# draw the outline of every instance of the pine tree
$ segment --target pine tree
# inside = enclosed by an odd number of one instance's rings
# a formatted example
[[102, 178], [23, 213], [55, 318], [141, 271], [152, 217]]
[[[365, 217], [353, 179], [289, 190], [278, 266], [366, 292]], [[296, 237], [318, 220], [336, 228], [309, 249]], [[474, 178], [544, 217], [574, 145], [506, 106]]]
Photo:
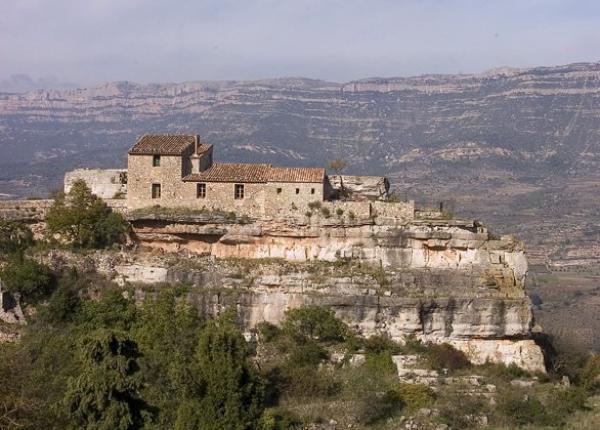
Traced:
[[80, 358], [82, 362], [81, 373], [76, 377], [70, 379], [64, 402], [72, 422], [73, 428], [89, 430], [133, 430], [142, 428], [144, 419], [148, 417], [148, 407], [137, 397], [141, 386], [141, 380], [137, 363], [138, 351], [137, 344], [121, 333], [105, 330], [98, 330], [83, 342], [80, 352]]
[[250, 359], [250, 352], [248, 346], [239, 329], [231, 320], [230, 315], [208, 323], [201, 333], [196, 354], [197, 377], [199, 389], [195, 397], [183, 402], [179, 409], [175, 430], [244, 430], [257, 428], [264, 406], [264, 390], [262, 382]]

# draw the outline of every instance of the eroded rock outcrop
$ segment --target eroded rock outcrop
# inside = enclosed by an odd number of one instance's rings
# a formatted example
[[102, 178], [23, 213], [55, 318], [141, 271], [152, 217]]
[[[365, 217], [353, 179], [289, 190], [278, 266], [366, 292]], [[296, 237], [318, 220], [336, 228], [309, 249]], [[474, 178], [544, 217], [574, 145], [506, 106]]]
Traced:
[[259, 321], [280, 322], [287, 309], [307, 304], [328, 305], [345, 321], [363, 335], [386, 334], [399, 342], [411, 334], [426, 341], [447, 342], [464, 351], [474, 363], [491, 361], [516, 364], [531, 371], [544, 371], [542, 351], [530, 337], [533, 318], [529, 300], [524, 292], [527, 263], [522, 244], [508, 236], [497, 238], [476, 222], [455, 220], [415, 220], [398, 226], [376, 219], [348, 220], [334, 217], [306, 220], [236, 220], [203, 216], [165, 219], [160, 217], [132, 220], [139, 245], [187, 254], [186, 258], [171, 256], [149, 262], [131, 261], [112, 266], [112, 276], [123, 282], [180, 282], [192, 285], [190, 299], [204, 314], [216, 314], [226, 307], [236, 307], [250, 333]]

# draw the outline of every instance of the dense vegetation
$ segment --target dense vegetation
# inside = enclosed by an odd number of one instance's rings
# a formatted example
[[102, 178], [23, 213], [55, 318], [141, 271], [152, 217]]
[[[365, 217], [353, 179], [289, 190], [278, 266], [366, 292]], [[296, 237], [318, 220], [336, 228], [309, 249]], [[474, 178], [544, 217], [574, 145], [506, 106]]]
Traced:
[[[136, 303], [130, 290], [113, 287], [101, 280], [78, 276], [74, 270], [60, 275], [53, 292], [37, 309], [19, 342], [0, 345], [0, 374], [5, 382], [0, 385], [0, 428], [13, 429], [141, 429], [211, 430], [244, 429], [272, 430], [298, 428], [304, 422], [319, 422], [329, 412], [320, 408], [327, 404], [339, 404], [342, 412], [356, 416], [357, 428], [384, 428], [389, 421], [425, 408], [437, 408], [440, 414], [429, 419], [458, 429], [477, 425], [473, 417], [488, 416], [497, 424], [509, 428], [525, 425], [560, 426], [572, 413], [583, 408], [587, 397], [599, 390], [600, 360], [596, 357], [589, 358], [577, 373], [573, 388], [546, 383], [530, 389], [511, 387], [510, 379], [529, 376], [519, 369], [490, 364], [475, 367], [467, 363], [463, 354], [446, 345], [425, 345], [412, 338], [402, 346], [385, 337], [359, 338], [328, 309], [314, 306], [290, 310], [280, 327], [263, 322], [258, 326], [257, 343], [245, 341], [234, 312], [225, 311], [218, 318], [205, 320], [186, 301], [186, 287], [160, 286], [154, 291], [146, 291], [144, 302]], [[421, 357], [424, 366], [458, 376], [476, 373], [492, 378], [499, 390], [496, 408], [483, 398], [459, 396], [460, 388], [448, 387], [436, 392], [424, 385], [398, 382], [392, 355], [415, 354]], [[363, 363], [349, 364], [357, 350], [366, 358]], [[102, 285], [102, 296], [93, 298], [90, 294], [98, 285]]]

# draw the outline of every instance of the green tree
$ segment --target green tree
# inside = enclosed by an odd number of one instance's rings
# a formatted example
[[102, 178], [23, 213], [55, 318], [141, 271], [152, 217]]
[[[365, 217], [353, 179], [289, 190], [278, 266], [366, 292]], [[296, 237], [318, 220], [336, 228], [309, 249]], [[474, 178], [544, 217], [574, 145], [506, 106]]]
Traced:
[[109, 246], [115, 243], [120, 243], [124, 241], [128, 226], [126, 222], [122, 216], [112, 211], [100, 198], [93, 194], [84, 181], [80, 180], [75, 182], [67, 195], [59, 193], [46, 216], [47, 232], [51, 237], [58, 236], [64, 241], [77, 248], [101, 248]]
[[187, 303], [178, 290], [169, 287], [160, 291], [156, 298], [146, 297], [133, 329], [133, 333], [143, 355], [138, 361], [144, 378], [143, 397], [160, 410], [154, 426], [159, 429], [173, 428], [178, 405], [193, 392], [195, 385], [192, 367], [196, 347], [202, 323], [194, 309]]
[[21, 252], [34, 244], [33, 235], [28, 226], [20, 222], [4, 220], [0, 219], [0, 254], [9, 254]]
[[98, 330], [83, 342], [80, 352], [82, 367], [79, 375], [69, 380], [68, 387], [64, 400], [73, 428], [91, 430], [129, 430], [141, 428], [148, 417], [148, 408], [139, 397], [139, 392], [142, 386], [137, 359], [139, 355], [137, 344], [124, 334], [106, 330]]
[[343, 341], [348, 335], [348, 331], [347, 327], [342, 321], [337, 318], [332, 310], [324, 307], [311, 305], [290, 309], [285, 312], [285, 318], [282, 326], [284, 333], [295, 338], [302, 337], [323, 342], [334, 341]]
[[52, 291], [54, 284], [54, 278], [52, 273], [48, 267], [34, 260], [20, 255], [13, 257], [0, 273], [0, 277], [6, 289], [12, 293], [20, 293], [22, 302], [29, 303], [34, 303], [48, 296]]
[[175, 430], [244, 430], [257, 428], [264, 408], [264, 390], [262, 381], [250, 360], [250, 350], [238, 327], [227, 316], [207, 323], [200, 336], [196, 354], [196, 379], [198, 383], [195, 395], [182, 403], [179, 409]]
[[47, 321], [58, 324], [71, 322], [75, 320], [82, 306], [82, 301], [80, 297], [80, 290], [84, 287], [85, 281], [73, 270], [68, 272], [59, 279], [58, 285], [48, 302], [48, 306], [43, 310], [42, 317]]
[[97, 329], [103, 328], [124, 331], [129, 331], [137, 319], [137, 310], [133, 299], [128, 296], [124, 296], [123, 291], [115, 289], [104, 293], [100, 300], [94, 301], [89, 300], [84, 302], [79, 316], [79, 321], [78, 328], [84, 332], [88, 332]]

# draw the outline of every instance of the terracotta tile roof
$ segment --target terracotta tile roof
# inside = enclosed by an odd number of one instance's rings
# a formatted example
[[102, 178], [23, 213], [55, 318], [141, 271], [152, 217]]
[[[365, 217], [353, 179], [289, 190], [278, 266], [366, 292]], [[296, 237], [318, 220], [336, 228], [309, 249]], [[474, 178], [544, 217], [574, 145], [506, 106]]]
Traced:
[[281, 182], [304, 183], [322, 183], [325, 176], [325, 168], [308, 168], [300, 167], [296, 168], [286, 167], [271, 167], [269, 177], [269, 182]]
[[129, 154], [138, 155], [182, 155], [189, 147], [194, 145], [196, 136], [192, 135], [157, 134], [148, 134], [141, 137], [131, 149], [130, 148]]
[[229, 182], [252, 183], [267, 183], [271, 166], [270, 164], [254, 164], [232, 163], [215, 163], [209, 168], [202, 172], [191, 174], [183, 178], [184, 181], [205, 182]]
[[193, 173], [183, 178], [184, 181], [203, 182], [229, 182], [252, 183], [280, 182], [301, 183], [322, 183], [325, 175], [325, 169], [321, 168], [296, 168], [274, 167], [269, 164], [220, 163], [214, 163], [211, 167], [204, 171], [199, 173]]
[[200, 143], [198, 144], [197, 153], [198, 155], [208, 151], [209, 150], [214, 146], [210, 144]]

